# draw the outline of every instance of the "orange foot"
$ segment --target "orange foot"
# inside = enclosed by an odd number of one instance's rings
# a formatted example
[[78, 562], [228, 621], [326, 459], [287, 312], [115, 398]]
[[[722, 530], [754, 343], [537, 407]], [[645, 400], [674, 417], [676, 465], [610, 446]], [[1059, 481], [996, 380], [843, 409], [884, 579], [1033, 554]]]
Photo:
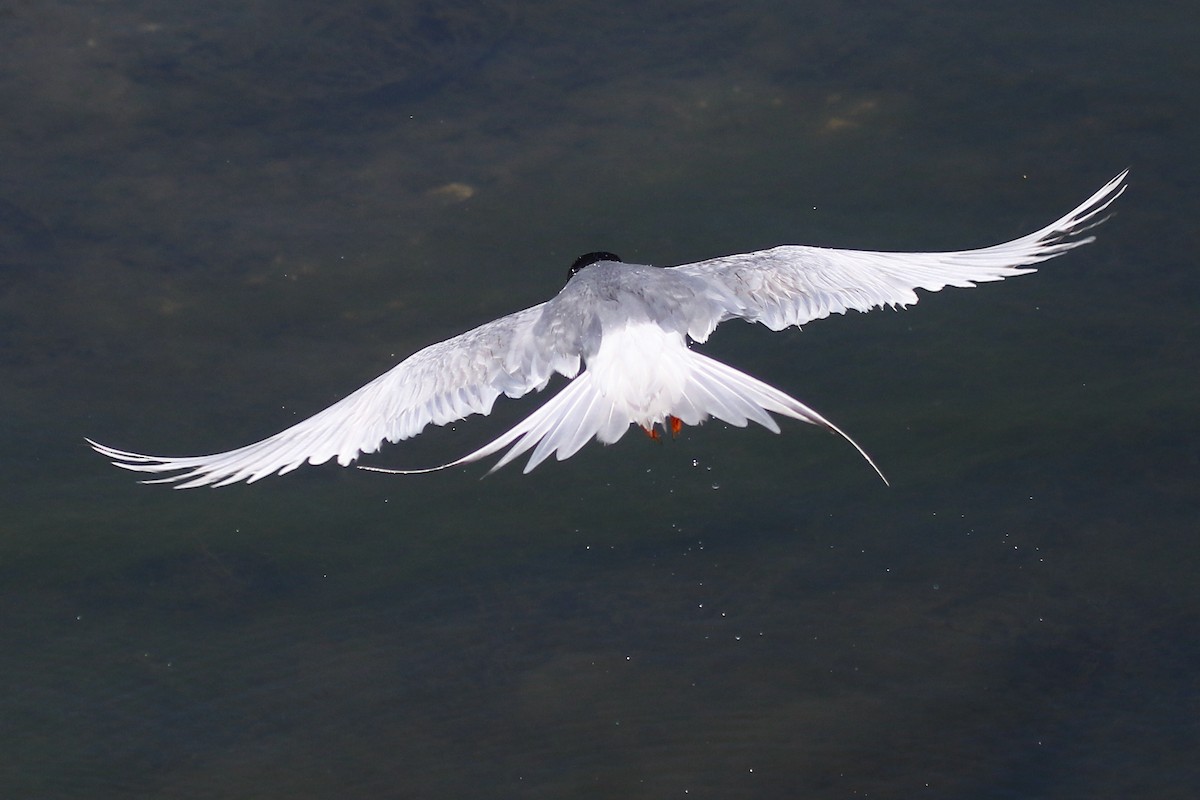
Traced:
[[[667, 415], [664, 424], [664, 431], [669, 430], [673, 438], [679, 434], [683, 426], [682, 420], [672, 415]], [[642, 429], [648, 438], [654, 441], [662, 441], [662, 434], [657, 428], [653, 427], [648, 428], [643, 426]]]

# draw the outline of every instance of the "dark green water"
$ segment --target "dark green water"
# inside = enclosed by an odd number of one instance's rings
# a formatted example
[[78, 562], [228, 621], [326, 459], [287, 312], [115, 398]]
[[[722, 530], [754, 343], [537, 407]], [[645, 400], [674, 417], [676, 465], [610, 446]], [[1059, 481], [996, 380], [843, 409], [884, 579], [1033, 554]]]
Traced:
[[[1185, 3], [651, 3], [266, 3], [51, 2], [0, 8], [0, 797], [122, 798], [849, 798], [1192, 798], [1200, 781], [1200, 461], [1196, 244], [1199, 11]], [[880, 249], [955, 249], [1010, 239], [1058, 217], [1128, 165], [1131, 187], [1094, 243], [1013, 282], [928, 296], [910, 310], [839, 317], [780, 334], [730, 322], [705, 349], [811, 403], [862, 441], [893, 481], [885, 489], [846, 444], [794, 422], [780, 436], [711, 423], [660, 446], [633, 435], [524, 475], [512, 468], [480, 481], [485, 465], [409, 479], [320, 466], [248, 486], [185, 492], [141, 486], [85, 448], [82, 437], [153, 453], [204, 453], [245, 444], [320, 409], [423, 345], [553, 295], [574, 255], [599, 248], [662, 265], [791, 242]], [[371, 464], [440, 464], [483, 443], [537, 405], [535, 397], [373, 455]]]

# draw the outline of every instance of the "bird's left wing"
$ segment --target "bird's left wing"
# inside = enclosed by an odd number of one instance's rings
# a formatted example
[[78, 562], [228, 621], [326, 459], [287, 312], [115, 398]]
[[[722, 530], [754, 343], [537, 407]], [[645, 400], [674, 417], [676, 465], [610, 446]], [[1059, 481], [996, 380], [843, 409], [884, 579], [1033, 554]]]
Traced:
[[517, 397], [544, 387], [555, 371], [573, 377], [580, 367], [579, 355], [548, 352], [533, 331], [544, 304], [490, 322], [453, 338], [422, 349], [387, 372], [321, 412], [265, 440], [227, 452], [195, 457], [151, 456], [117, 449], [89, 440], [91, 447], [112, 459], [115, 465], [143, 473], [178, 473], [146, 483], [174, 483], [176, 489], [208, 485], [219, 486], [242, 481], [253, 482], [272, 474], [290, 472], [305, 463], [321, 464], [335, 457], [343, 467], [361, 454], [375, 452], [384, 441], [394, 442], [418, 435], [428, 424], [443, 425], [473, 414], [488, 414], [499, 394]]
[[851, 310], [865, 311], [884, 306], [904, 306], [918, 302], [917, 288], [935, 292], [947, 286], [966, 287], [1036, 271], [1029, 267], [1094, 240], [1080, 234], [1103, 220], [1098, 218], [1125, 189], [1126, 169], [1076, 208], [1048, 226], [1015, 240], [980, 249], [928, 253], [844, 250], [805, 246], [785, 246], [678, 266], [671, 269], [713, 282], [736, 297], [742, 307], [738, 314], [726, 314], [723, 319], [738, 316], [776, 330]]

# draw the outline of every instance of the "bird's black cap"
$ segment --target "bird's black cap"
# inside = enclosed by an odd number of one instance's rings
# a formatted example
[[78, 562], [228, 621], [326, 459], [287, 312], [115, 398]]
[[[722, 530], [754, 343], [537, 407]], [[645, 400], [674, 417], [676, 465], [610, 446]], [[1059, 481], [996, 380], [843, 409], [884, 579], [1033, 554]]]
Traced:
[[582, 269], [592, 264], [602, 261], [616, 262], [621, 263], [622, 259], [615, 254], [605, 251], [597, 251], [582, 255], [575, 259], [569, 270], [569, 277], [574, 275]]

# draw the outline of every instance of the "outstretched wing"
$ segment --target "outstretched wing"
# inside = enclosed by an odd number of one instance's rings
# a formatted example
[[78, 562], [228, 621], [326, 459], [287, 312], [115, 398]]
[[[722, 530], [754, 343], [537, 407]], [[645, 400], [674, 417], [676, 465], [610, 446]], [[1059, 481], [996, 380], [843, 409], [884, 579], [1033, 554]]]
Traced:
[[88, 440], [90, 445], [122, 468], [149, 473], [179, 473], [146, 482], [151, 483], [175, 483], [175, 489], [210, 485], [219, 486], [241, 481], [253, 482], [272, 474], [290, 472], [305, 463], [321, 464], [335, 457], [344, 467], [360, 454], [375, 452], [384, 441], [394, 442], [415, 436], [430, 424], [443, 425], [473, 414], [488, 414], [500, 393], [514, 398], [544, 387], [555, 371], [573, 378], [580, 366], [579, 357], [545, 352], [532, 331], [543, 306], [539, 305], [497, 320], [417, 352], [387, 372], [321, 412], [265, 440], [227, 452], [195, 457], [152, 456], [120, 450]]
[[736, 297], [743, 307], [740, 313], [723, 317], [738, 316], [776, 330], [851, 310], [865, 311], [884, 306], [904, 306], [918, 302], [917, 288], [936, 292], [947, 286], [966, 287], [1036, 271], [1029, 267], [1094, 240], [1079, 235], [1103, 220], [1098, 218], [1125, 189], [1126, 169], [1075, 209], [1042, 229], [1009, 242], [973, 250], [923, 253], [844, 250], [805, 246], [786, 246], [677, 266], [674, 270], [716, 282]]

